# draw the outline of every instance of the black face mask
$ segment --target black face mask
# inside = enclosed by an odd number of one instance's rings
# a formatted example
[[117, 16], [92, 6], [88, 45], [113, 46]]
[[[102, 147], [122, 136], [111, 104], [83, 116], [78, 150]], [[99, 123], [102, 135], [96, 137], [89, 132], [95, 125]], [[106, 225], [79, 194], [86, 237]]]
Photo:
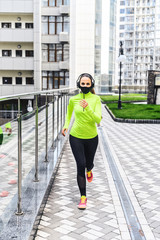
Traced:
[[80, 88], [82, 92], [82, 93], [86, 94], [90, 92], [89, 91], [93, 88], [91, 87], [84, 87], [80, 86]]

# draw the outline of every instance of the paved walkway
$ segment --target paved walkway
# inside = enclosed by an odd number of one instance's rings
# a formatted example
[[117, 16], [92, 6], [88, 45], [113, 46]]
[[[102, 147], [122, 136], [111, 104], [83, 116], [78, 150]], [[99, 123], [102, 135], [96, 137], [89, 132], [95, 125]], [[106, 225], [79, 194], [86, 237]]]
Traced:
[[[117, 240], [115, 239], [127, 240], [131, 239], [129, 231], [133, 226], [127, 225], [119, 199], [107, 161], [104, 156], [101, 141], [95, 158], [94, 179], [92, 183], [87, 183], [87, 195], [88, 199], [87, 208], [84, 212], [77, 209], [77, 205], [80, 197], [76, 181], [75, 162], [68, 142], [66, 145], [57, 175], [41, 220], [37, 234], [36, 240], [54, 240], [62, 239], [66, 240], [79, 239], [98, 239]], [[159, 144], [160, 140], [159, 129], [159, 124], [133, 124], [117, 123], [113, 121], [103, 107], [103, 119], [101, 125], [105, 133], [118, 168], [135, 211], [142, 229], [141, 235], [145, 236], [146, 240], [160, 240], [160, 177], [159, 173], [160, 169], [160, 155]]]

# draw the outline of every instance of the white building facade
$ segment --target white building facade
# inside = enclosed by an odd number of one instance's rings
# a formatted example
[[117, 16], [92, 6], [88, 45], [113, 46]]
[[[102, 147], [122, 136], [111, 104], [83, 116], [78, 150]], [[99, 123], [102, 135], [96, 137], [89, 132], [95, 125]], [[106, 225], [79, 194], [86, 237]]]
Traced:
[[80, 73], [87, 72], [95, 76], [95, 36], [96, 0], [22, 0], [0, 0], [0, 96], [57, 88], [68, 86], [75, 86], [76, 80]]
[[[34, 5], [36, 2], [34, 4], [32, 0], [24, 1], [16, 1], [17, 4], [14, 4], [14, 1], [9, 1], [1, 0], [0, 3], [0, 94], [1, 96], [29, 91], [33, 91], [39, 88], [34, 80], [34, 67], [35, 69], [35, 74], [39, 74], [39, 68], [37, 60], [38, 59], [37, 52], [33, 51], [40, 45], [36, 40], [34, 45], [34, 39], [39, 39], [38, 24], [34, 21], [34, 17], [38, 9]], [[37, 66], [33, 66], [36, 61]]]
[[96, 73], [95, 71], [95, 76], [97, 80], [97, 92], [104, 94], [112, 91], [114, 87], [115, 82], [115, 78], [116, 56], [116, 29], [117, 7], [117, 0], [97, 0], [97, 6], [96, 10], [99, 17], [98, 22], [97, 21], [97, 17], [96, 18], [96, 22], [97, 22], [96, 26], [96, 43], [95, 50], [99, 55], [99, 59], [97, 56], [97, 61], [95, 61], [95, 67]]
[[160, 2], [156, 0], [126, 0], [124, 1], [119, 1], [120, 4], [119, 9], [119, 22], [118, 26], [119, 30], [119, 41], [123, 42], [124, 53], [127, 58], [127, 62], [123, 64], [122, 85], [127, 87], [132, 90], [141, 90], [146, 91], [147, 85], [148, 70], [160, 70], [160, 56], [159, 58], [160, 50]]

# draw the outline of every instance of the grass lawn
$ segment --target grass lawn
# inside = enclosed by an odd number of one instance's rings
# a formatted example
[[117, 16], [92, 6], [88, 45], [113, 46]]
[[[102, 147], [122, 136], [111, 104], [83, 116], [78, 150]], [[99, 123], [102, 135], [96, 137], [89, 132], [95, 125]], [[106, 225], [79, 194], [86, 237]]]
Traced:
[[160, 119], [160, 105], [154, 105], [148, 104], [150, 105], [144, 104], [138, 104], [126, 103], [122, 103], [122, 109], [118, 109], [118, 104], [116, 103], [108, 103], [106, 104], [112, 112], [116, 118], [131, 119]]
[[[121, 100], [124, 101], [146, 101], [147, 99], [147, 94], [122, 94], [121, 96]], [[103, 101], [108, 102], [118, 101], [119, 97], [118, 95], [109, 95], [107, 96], [100, 96]]]

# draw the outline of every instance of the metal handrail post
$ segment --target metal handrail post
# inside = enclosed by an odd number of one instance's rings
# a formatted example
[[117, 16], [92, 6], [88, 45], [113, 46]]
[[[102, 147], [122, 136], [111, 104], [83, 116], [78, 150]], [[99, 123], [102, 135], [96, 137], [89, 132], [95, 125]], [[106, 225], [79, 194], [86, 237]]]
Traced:
[[62, 128], [62, 123], [63, 125], [62, 120], [62, 104], [63, 98], [63, 94], [61, 94], [61, 124], [60, 131]]
[[46, 151], [45, 162], [48, 162], [48, 104], [47, 93], [46, 96], [46, 104], [45, 102], [46, 108]]
[[67, 92], [66, 99], [66, 112], [67, 112], [68, 100], [68, 94]]
[[57, 97], [57, 138], [58, 140], [59, 128], [59, 94]]
[[18, 120], [18, 197], [17, 210], [16, 215], [23, 215], [23, 213], [21, 207], [21, 195], [22, 179], [22, 120], [20, 106], [20, 98], [18, 98], [18, 116], [17, 114]]
[[38, 182], [39, 181], [38, 176], [38, 97], [36, 94], [36, 100], [35, 115], [35, 177], [34, 182]]
[[52, 147], [54, 147], [54, 115], [55, 117], [54, 112], [54, 102], [55, 98], [53, 93], [52, 104], [52, 139], [53, 143], [52, 141]]
[[66, 99], [66, 95], [64, 93], [64, 99], [63, 112], [63, 125], [64, 127], [65, 117], [65, 111]]

